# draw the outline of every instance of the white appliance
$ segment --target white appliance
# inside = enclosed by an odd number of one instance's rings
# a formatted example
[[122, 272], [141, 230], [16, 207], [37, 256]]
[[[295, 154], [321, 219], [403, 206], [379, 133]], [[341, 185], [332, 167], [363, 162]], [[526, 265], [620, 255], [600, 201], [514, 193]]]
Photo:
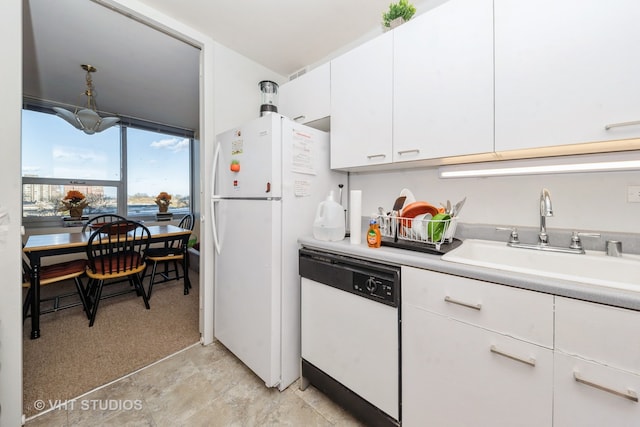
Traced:
[[298, 124], [274, 112], [218, 135], [212, 174], [212, 223], [215, 253], [214, 336], [261, 378], [267, 386], [283, 390], [300, 377], [300, 283], [298, 273], [298, 236], [311, 234], [317, 206], [332, 189], [338, 189], [339, 184], [346, 185], [347, 174], [330, 171], [328, 133]]
[[342, 406], [368, 426], [384, 426], [397, 427], [400, 423], [400, 283], [400, 267], [387, 265], [337, 254], [302, 247], [299, 252], [299, 266], [301, 278], [301, 303], [302, 371], [301, 389], [311, 384]]

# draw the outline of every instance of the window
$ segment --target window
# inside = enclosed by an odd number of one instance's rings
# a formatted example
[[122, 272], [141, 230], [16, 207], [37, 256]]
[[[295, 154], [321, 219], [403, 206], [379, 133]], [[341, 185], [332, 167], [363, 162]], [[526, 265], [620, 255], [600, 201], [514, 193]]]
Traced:
[[178, 129], [154, 126], [155, 130], [150, 130], [149, 123], [137, 123], [132, 120], [123, 120], [122, 124], [93, 135], [87, 135], [71, 126], [58, 117], [41, 107], [37, 110], [23, 109], [22, 128], [23, 223], [31, 225], [61, 226], [61, 218], [69, 215], [61, 202], [69, 190], [78, 190], [86, 196], [89, 204], [83, 211], [83, 215], [91, 216], [103, 213], [114, 213], [143, 220], [155, 219], [155, 214], [158, 210], [154, 199], [162, 190], [172, 195], [171, 212], [179, 214], [189, 212], [191, 208], [191, 151], [193, 133]]
[[185, 214], [190, 212], [190, 193], [189, 189], [190, 151], [191, 142], [189, 138], [175, 136], [139, 129], [129, 128], [127, 132], [127, 186], [128, 190], [127, 203], [127, 216], [146, 215], [152, 215], [159, 209], [154, 200], [160, 192], [166, 192], [172, 196], [170, 208], [172, 212]]

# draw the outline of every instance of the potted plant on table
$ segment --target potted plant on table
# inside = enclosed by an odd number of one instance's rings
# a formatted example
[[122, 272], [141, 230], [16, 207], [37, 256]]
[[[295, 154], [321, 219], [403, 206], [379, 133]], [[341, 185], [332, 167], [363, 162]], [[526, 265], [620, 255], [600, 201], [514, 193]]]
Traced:
[[160, 192], [156, 198], [155, 201], [159, 208], [159, 212], [163, 213], [168, 211], [168, 208], [171, 203], [171, 195], [165, 192]]
[[388, 29], [392, 29], [405, 22], [412, 18], [416, 11], [416, 8], [406, 0], [400, 0], [396, 3], [391, 3], [387, 12], [383, 13], [383, 26]]
[[83, 213], [83, 209], [88, 206], [89, 203], [84, 194], [79, 191], [75, 190], [70, 190], [65, 197], [61, 202], [63, 206], [59, 210], [65, 211], [69, 211], [70, 217], [75, 218], [81, 218]]

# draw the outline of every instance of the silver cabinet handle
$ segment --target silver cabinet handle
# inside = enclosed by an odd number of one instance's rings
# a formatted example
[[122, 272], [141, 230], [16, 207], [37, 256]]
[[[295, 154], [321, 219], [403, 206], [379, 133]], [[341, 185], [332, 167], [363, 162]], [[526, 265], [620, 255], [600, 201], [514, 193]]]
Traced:
[[468, 303], [464, 302], [454, 299], [449, 296], [445, 296], [443, 301], [450, 303], [458, 305], [477, 310], [481, 310], [482, 305], [480, 303], [476, 304]]
[[629, 126], [640, 125], [640, 121], [631, 121], [629, 122], [625, 122], [610, 124], [605, 125], [605, 130], [608, 130], [615, 127], [622, 127]]
[[299, 116], [298, 116], [292, 119], [293, 121], [304, 120], [306, 116], [305, 115], [301, 115]]
[[371, 155], [367, 155], [367, 158], [370, 159], [379, 158], [377, 157], [385, 158], [386, 156], [386, 154], [373, 154]]
[[408, 150], [403, 150], [396, 152], [399, 154], [397, 155], [402, 155], [411, 153], [415, 153], [417, 154], [421, 151], [418, 149], [410, 149]]
[[626, 391], [620, 391], [586, 380], [580, 376], [579, 372], [575, 371], [573, 373], [575, 381], [600, 390], [607, 392], [612, 394], [632, 401], [638, 403], [638, 397], [637, 393], [633, 390], [629, 389]]
[[522, 358], [508, 353], [498, 349], [495, 345], [491, 345], [490, 350], [493, 353], [510, 359], [533, 367], [537, 364], [535, 358], [531, 357], [527, 359]]

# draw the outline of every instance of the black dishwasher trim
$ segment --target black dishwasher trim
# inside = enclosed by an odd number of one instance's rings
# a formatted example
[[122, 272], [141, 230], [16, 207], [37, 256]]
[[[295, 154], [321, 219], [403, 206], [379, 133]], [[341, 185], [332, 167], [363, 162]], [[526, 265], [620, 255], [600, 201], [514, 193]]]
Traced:
[[[364, 260], [305, 248], [300, 248], [299, 253], [299, 275], [305, 278], [384, 304], [394, 307], [399, 307], [400, 297], [400, 267], [381, 264]], [[363, 281], [367, 278], [373, 278], [384, 287], [385, 291], [369, 291], [362, 286], [356, 287], [354, 283], [357, 276]]]
[[400, 422], [373, 405], [348, 388], [307, 361], [303, 359], [301, 363], [301, 373], [311, 384], [325, 395], [330, 396], [332, 400], [348, 411], [368, 427], [395, 427], [400, 426]]

